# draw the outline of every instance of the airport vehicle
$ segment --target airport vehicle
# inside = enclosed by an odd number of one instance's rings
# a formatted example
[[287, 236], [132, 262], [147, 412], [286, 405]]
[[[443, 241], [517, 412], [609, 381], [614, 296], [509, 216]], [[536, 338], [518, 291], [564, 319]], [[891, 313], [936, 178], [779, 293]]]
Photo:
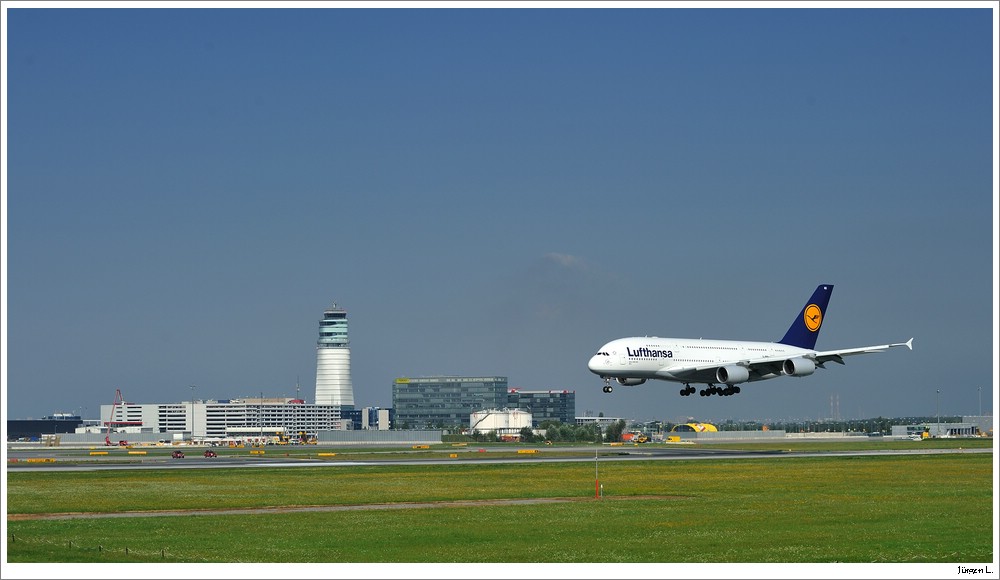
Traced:
[[830, 361], [843, 365], [845, 356], [882, 352], [890, 348], [904, 346], [912, 350], [912, 337], [907, 342], [818, 352], [814, 349], [832, 292], [832, 284], [819, 285], [779, 342], [772, 342], [646, 337], [621, 338], [605, 344], [588, 362], [588, 369], [605, 380], [604, 393], [612, 393], [611, 379], [624, 386], [640, 385], [651, 379], [684, 383], [679, 395], [688, 396], [697, 390], [691, 384], [705, 384], [706, 388], [700, 390], [700, 396], [729, 396], [741, 392], [739, 384], [785, 376], [802, 377], [810, 375]]
[[209, 458], [213, 458], [217, 457], [217, 453], [210, 449], [204, 452], [204, 457]]
[[640, 432], [628, 432], [622, 434], [621, 439], [623, 442], [638, 443], [646, 443], [649, 441], [649, 437]]
[[185, 456], [182, 450], [175, 450], [171, 453], [171, 457], [175, 459], [180, 458], [184, 458]]

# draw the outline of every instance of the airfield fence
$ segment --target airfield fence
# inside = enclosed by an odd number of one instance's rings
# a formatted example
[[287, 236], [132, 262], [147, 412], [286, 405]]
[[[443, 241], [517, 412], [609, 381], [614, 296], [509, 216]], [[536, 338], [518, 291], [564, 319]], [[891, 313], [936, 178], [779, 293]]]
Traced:
[[[63, 556], [59, 558], [59, 562], [91, 561], [98, 560], [103, 557], [113, 558], [123, 556], [134, 558], [136, 562], [152, 562], [158, 557], [165, 561], [176, 555], [171, 553], [169, 547], [163, 547], [157, 550], [131, 548], [127, 545], [119, 546], [113, 546], [96, 543], [91, 544], [77, 540], [57, 541], [41, 536], [10, 534], [8, 545], [12, 548], [17, 543], [33, 545], [61, 546]], [[73, 553], [79, 554], [83, 557], [77, 559], [71, 558]], [[200, 561], [208, 562], [213, 561], [205, 558], [195, 558]], [[192, 557], [186, 557], [184, 561], [191, 561]]]

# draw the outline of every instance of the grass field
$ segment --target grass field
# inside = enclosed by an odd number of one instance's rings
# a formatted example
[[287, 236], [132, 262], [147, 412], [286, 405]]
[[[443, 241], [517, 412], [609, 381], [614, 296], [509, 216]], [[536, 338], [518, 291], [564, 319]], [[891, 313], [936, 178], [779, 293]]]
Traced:
[[[993, 562], [992, 454], [951, 454], [943, 455], [630, 462], [601, 462], [599, 471], [606, 499], [594, 500], [594, 463], [491, 465], [404, 466], [71, 472], [8, 472], [8, 562], [802, 562]], [[370, 504], [475, 499], [580, 497], [567, 503], [265, 514], [167, 516], [54, 520], [13, 520], [12, 515], [69, 512], [114, 512], [150, 510]]]

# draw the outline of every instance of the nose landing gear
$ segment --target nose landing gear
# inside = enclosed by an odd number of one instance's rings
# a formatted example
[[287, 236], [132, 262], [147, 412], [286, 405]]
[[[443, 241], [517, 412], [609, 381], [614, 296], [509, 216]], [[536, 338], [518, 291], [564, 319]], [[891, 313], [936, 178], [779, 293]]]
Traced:
[[605, 384], [603, 388], [603, 392], [606, 393], [611, 393], [613, 392], [613, 388], [611, 385], [611, 381], [609, 377], [604, 377]]

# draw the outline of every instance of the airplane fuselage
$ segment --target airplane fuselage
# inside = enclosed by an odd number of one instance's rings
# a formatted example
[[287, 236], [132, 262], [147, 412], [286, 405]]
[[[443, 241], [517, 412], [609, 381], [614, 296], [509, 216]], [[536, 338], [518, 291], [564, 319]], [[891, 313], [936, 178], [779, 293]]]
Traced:
[[[606, 344], [589, 360], [588, 367], [596, 375], [618, 379], [657, 379], [685, 383], [719, 383], [716, 368], [728, 365], [737, 365], [744, 361], [771, 358], [778, 360], [792, 359], [816, 353], [815, 351], [773, 342], [767, 342], [651, 337], [632, 337], [614, 340]], [[754, 373], [744, 383], [781, 376], [780, 365], [776, 364], [773, 372]], [[692, 370], [704, 366], [705, 370]]]

